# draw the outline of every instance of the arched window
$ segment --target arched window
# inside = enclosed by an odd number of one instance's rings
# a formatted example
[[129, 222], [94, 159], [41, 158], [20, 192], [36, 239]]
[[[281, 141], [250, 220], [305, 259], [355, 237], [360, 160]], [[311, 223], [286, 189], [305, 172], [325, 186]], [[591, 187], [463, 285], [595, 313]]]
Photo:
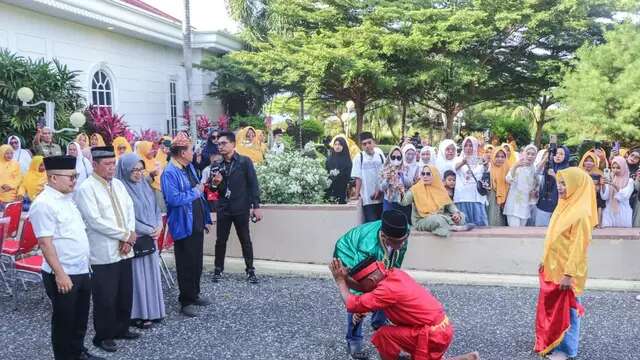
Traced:
[[113, 108], [113, 91], [112, 82], [109, 76], [104, 70], [99, 70], [94, 73], [91, 84], [91, 94], [92, 104], [95, 106]]

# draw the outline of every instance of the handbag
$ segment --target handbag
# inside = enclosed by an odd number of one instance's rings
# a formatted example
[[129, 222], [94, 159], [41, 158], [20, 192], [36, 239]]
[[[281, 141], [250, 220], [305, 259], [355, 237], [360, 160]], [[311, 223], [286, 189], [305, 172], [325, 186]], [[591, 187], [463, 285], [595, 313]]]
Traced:
[[156, 247], [155, 240], [150, 236], [148, 235], [138, 236], [135, 243], [133, 247], [134, 253], [134, 258], [141, 257], [154, 253], [156, 251]]
[[484, 187], [484, 182], [485, 174], [489, 173], [485, 172], [484, 171], [482, 181], [478, 181], [470, 167], [467, 165], [473, 178], [476, 183], [477, 191], [481, 196], [486, 196], [488, 193], [488, 189]]

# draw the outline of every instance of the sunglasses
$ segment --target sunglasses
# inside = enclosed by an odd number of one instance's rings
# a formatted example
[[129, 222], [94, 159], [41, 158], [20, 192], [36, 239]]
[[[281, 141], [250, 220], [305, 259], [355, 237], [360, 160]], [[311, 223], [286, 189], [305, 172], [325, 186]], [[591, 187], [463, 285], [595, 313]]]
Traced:
[[402, 156], [390, 156], [390, 159], [393, 160], [402, 160]]
[[430, 172], [421, 172], [421, 175], [424, 176], [430, 176], [433, 174]]

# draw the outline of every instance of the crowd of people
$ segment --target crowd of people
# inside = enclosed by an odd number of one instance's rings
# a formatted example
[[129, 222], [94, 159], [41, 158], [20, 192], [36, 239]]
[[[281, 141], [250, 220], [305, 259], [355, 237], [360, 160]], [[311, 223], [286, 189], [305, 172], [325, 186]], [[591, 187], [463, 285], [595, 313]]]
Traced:
[[418, 149], [410, 139], [392, 149], [385, 155], [376, 144], [371, 133], [363, 132], [359, 138], [362, 151], [352, 157], [345, 137], [334, 137], [326, 166], [332, 181], [328, 194], [339, 203], [347, 203], [350, 191], [353, 200], [361, 200], [365, 222], [379, 220], [383, 210], [398, 209], [404, 213], [417, 231], [432, 231], [435, 235], [446, 236], [452, 231], [465, 231], [477, 226], [506, 226], [515, 227], [530, 226], [547, 227], [558, 202], [556, 179], [558, 171], [574, 166], [582, 169], [590, 175], [594, 182], [598, 204], [599, 227], [640, 227], [640, 180], [639, 173], [640, 149], [627, 150], [614, 146], [609, 156], [601, 146], [588, 149], [577, 163], [571, 164], [571, 151], [567, 146], [552, 143], [542, 150], [531, 144], [518, 148], [515, 142], [498, 145], [486, 144], [472, 136], [464, 138], [460, 144], [450, 139], [443, 140], [436, 149], [425, 142]]

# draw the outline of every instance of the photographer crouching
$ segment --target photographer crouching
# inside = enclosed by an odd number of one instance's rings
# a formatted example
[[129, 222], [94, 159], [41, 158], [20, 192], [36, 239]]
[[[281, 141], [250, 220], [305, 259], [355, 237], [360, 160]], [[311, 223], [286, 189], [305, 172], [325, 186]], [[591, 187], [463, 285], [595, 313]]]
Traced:
[[253, 251], [249, 228], [249, 220], [256, 222], [262, 220], [262, 214], [259, 208], [259, 188], [256, 173], [251, 159], [236, 152], [236, 142], [235, 135], [231, 132], [223, 132], [219, 134], [218, 148], [220, 153], [223, 157], [223, 161], [218, 165], [211, 167], [212, 176], [211, 187], [217, 190], [219, 197], [217, 204], [217, 223], [216, 230], [217, 238], [215, 246], [215, 269], [213, 281], [218, 282], [221, 278], [223, 272], [227, 241], [233, 224], [241, 244], [242, 251], [245, 262], [247, 279], [252, 284], [258, 283], [253, 264]]

